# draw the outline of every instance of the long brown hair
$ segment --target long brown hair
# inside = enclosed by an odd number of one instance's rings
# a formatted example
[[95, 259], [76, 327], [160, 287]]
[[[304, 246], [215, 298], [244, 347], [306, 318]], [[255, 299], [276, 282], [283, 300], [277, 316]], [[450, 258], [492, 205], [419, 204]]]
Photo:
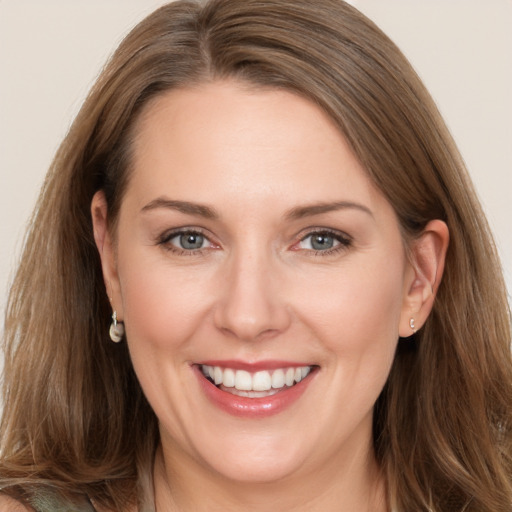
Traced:
[[409, 341], [400, 340], [389, 380], [377, 402], [374, 415], [374, 442], [376, 455], [387, 477], [390, 505], [401, 511], [509, 511], [512, 506], [512, 380], [510, 316], [504, 283], [492, 238], [462, 161], [432, 99], [401, 52], [375, 25], [353, 8], [339, 0], [213, 0], [209, 2], [178, 1], [158, 9], [128, 35], [101, 74], [57, 154], [46, 179], [27, 236], [22, 260], [10, 293], [5, 326], [4, 412], [1, 425], [0, 485], [32, 494], [45, 485], [70, 498], [82, 493], [117, 511], [137, 501], [142, 510], [149, 501], [152, 461], [158, 441], [157, 419], [146, 401], [132, 369], [126, 344], [113, 345], [108, 338], [110, 311], [92, 231], [90, 204], [96, 190], [105, 190], [112, 230], [129, 176], [134, 123], [147, 102], [165, 90], [228, 77], [260, 86], [289, 89], [315, 102], [333, 118], [372, 179], [396, 210], [406, 241], [418, 235], [430, 219], [443, 219], [449, 226], [451, 238], [443, 280], [432, 312], [424, 327]]

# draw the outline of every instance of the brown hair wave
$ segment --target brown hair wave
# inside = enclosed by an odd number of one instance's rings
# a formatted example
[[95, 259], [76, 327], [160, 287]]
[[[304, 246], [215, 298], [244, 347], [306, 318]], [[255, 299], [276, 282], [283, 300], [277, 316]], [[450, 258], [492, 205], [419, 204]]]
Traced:
[[116, 511], [135, 503], [150, 508], [151, 465], [158, 440], [157, 421], [134, 375], [126, 345], [109, 343], [110, 309], [92, 231], [90, 204], [95, 191], [105, 190], [112, 230], [129, 177], [134, 124], [149, 100], [168, 90], [230, 77], [256, 86], [289, 89], [311, 100], [325, 110], [341, 130], [368, 173], [396, 211], [406, 240], [414, 239], [431, 219], [443, 219], [450, 229], [450, 242], [443, 279], [432, 312], [423, 329], [407, 342], [400, 340], [389, 379], [377, 402], [374, 415], [374, 450], [387, 478], [390, 505], [400, 511], [453, 512], [457, 511], [504, 512], [512, 509], [512, 380], [510, 315], [504, 282], [492, 237], [461, 158], [431, 98], [400, 50], [369, 20], [341, 0], [213, 0], [208, 2], [178, 1], [162, 7], [135, 27], [122, 43], [101, 74], [56, 155], [41, 192], [26, 239], [23, 255], [10, 293], [5, 325], [4, 409], [0, 429], [0, 486], [27, 497], [49, 487], [71, 500], [83, 494]]

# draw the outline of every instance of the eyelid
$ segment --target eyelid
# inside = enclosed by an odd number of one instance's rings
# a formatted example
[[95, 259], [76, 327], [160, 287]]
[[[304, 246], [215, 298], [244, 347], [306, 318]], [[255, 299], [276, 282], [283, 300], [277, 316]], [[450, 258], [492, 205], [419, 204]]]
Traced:
[[162, 242], [167, 241], [178, 235], [189, 233], [200, 234], [206, 238], [211, 239], [205, 232], [202, 228], [189, 226], [184, 226], [182, 227], [172, 228], [164, 231], [157, 236], [157, 240]]
[[305, 229], [301, 231], [297, 237], [298, 241], [302, 241], [308, 237], [317, 234], [327, 234], [336, 238], [340, 239], [347, 240], [347, 241], [352, 240], [352, 237], [345, 232], [333, 228], [321, 227], [311, 227]]
[[[166, 231], [157, 236], [156, 244], [161, 246], [170, 252], [180, 255], [200, 255], [205, 251], [211, 249], [215, 249], [220, 246], [212, 240], [212, 236], [202, 228], [195, 226], [181, 226], [183, 227], [173, 228]], [[187, 250], [170, 244], [170, 241], [174, 238], [184, 234], [197, 234], [203, 236], [209, 243], [211, 247], [202, 248], [194, 250]]]
[[[292, 246], [292, 250], [308, 252], [317, 255], [327, 255], [336, 253], [347, 249], [353, 244], [353, 238], [345, 232], [331, 228], [319, 227], [313, 227], [303, 230], [297, 237], [297, 241], [294, 242]], [[334, 238], [339, 242], [339, 244], [329, 249], [321, 250], [298, 248], [298, 245], [309, 237], [319, 234], [325, 234]]]
[[[195, 226], [184, 226], [173, 228], [166, 231], [157, 236], [156, 244], [162, 246], [167, 250], [176, 254], [191, 255], [200, 255], [205, 251], [221, 248], [219, 244], [212, 240], [212, 236], [208, 231], [203, 228]], [[303, 230], [297, 235], [296, 240], [290, 247], [291, 250], [307, 252], [317, 255], [326, 255], [331, 254], [348, 249], [352, 244], [353, 238], [345, 232], [336, 229], [323, 227], [311, 227]], [[188, 233], [201, 235], [209, 242], [210, 246], [205, 248], [193, 249], [184, 249], [170, 244], [170, 240], [176, 237]], [[299, 248], [298, 245], [309, 237], [313, 236], [316, 234], [324, 234], [336, 239], [339, 243], [330, 249], [320, 250]]]

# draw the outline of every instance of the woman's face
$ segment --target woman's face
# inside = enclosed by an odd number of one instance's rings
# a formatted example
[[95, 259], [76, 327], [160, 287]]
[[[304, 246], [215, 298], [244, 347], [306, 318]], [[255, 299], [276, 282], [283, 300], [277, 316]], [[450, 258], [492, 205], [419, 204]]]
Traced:
[[411, 317], [407, 297], [415, 274], [407, 261], [397, 219], [389, 203], [371, 183], [339, 131], [317, 106], [286, 91], [256, 89], [233, 82], [221, 82], [166, 93], [149, 104], [138, 124], [132, 174], [120, 211], [114, 256], [106, 237], [104, 264], [118, 315], [125, 323], [126, 339], [139, 381], [160, 422], [163, 449], [168, 464], [195, 468], [240, 481], [273, 481], [277, 479], [346, 470], [371, 456], [372, 409], [390, 371], [401, 326]]

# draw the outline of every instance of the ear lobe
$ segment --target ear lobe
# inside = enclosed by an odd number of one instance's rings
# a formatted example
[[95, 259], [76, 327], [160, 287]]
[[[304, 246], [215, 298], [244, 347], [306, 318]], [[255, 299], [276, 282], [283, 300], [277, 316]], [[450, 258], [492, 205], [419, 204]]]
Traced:
[[93, 227], [94, 238], [100, 256], [104, 281], [108, 296], [113, 309], [117, 311], [118, 320], [122, 320], [122, 313], [121, 308], [122, 304], [120, 290], [113, 240], [109, 230], [108, 221], [108, 211], [107, 202], [103, 191], [97, 191], [93, 197], [91, 204], [91, 212]]
[[406, 281], [406, 289], [399, 328], [399, 336], [408, 337], [421, 328], [425, 322], [433, 306], [436, 294], [443, 274], [446, 255], [449, 243], [449, 231], [447, 225], [442, 220], [432, 220], [426, 226], [419, 238], [413, 241], [410, 248], [410, 267]]

